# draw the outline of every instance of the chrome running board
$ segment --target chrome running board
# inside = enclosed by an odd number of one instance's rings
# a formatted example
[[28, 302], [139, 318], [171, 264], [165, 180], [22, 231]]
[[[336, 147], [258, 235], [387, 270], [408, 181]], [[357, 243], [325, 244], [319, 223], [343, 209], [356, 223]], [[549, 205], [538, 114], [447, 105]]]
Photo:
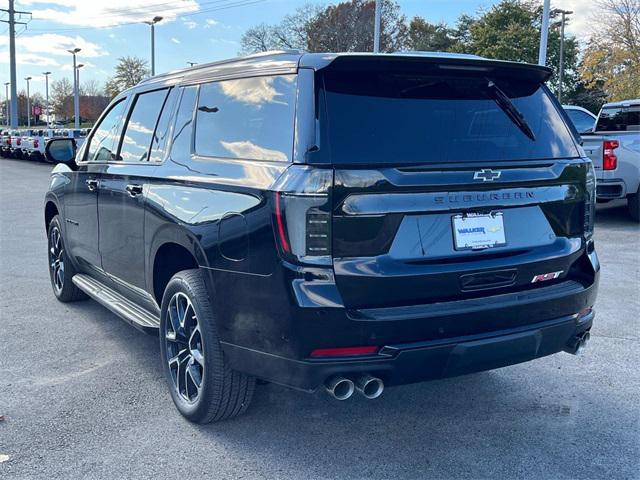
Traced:
[[135, 327], [147, 333], [157, 333], [160, 323], [159, 318], [112, 289], [106, 286], [97, 280], [84, 274], [75, 274], [72, 279], [73, 283], [80, 289], [90, 297]]

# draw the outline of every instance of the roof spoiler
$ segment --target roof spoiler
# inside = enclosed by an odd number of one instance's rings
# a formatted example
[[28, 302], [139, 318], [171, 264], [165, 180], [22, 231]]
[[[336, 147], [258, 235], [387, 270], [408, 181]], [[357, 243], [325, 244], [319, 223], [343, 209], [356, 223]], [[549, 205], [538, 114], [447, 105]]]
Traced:
[[532, 64], [488, 59], [469, 55], [443, 55], [405, 53], [401, 54], [342, 54], [333, 56], [326, 55], [324, 65], [316, 63], [314, 67], [319, 70], [321, 69], [351, 71], [360, 71], [383, 69], [387, 72], [422, 72], [432, 74], [439, 72], [443, 73], [456, 71], [483, 74], [494, 77], [500, 77], [519, 78], [543, 83], [549, 79], [552, 74], [552, 69], [547, 67]]

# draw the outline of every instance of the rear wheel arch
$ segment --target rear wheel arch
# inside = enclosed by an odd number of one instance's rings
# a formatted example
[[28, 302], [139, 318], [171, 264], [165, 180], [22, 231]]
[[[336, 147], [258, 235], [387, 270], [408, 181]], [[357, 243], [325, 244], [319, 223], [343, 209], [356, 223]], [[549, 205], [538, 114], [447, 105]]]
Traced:
[[200, 266], [196, 257], [191, 250], [179, 243], [173, 242], [165, 242], [157, 247], [154, 254], [151, 268], [153, 295], [158, 305], [161, 305], [164, 292], [166, 287], [173, 276], [177, 273], [184, 270], [196, 269]]
[[54, 217], [60, 213], [58, 208], [54, 201], [48, 199], [45, 206], [45, 228], [47, 232], [50, 224]]

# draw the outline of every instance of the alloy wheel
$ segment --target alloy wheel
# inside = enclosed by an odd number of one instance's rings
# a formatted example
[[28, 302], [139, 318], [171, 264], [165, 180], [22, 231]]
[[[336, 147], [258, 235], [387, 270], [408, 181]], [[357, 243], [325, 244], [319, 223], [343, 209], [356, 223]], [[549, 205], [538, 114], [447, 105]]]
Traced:
[[51, 230], [49, 240], [49, 261], [52, 281], [55, 289], [58, 292], [62, 291], [64, 284], [64, 268], [65, 268], [63, 255], [64, 251], [59, 227], [55, 226]]
[[181, 398], [188, 403], [195, 403], [198, 399], [203, 385], [204, 371], [204, 353], [202, 337], [198, 320], [195, 310], [191, 301], [183, 292], [177, 292], [171, 299], [168, 305], [167, 317], [164, 334], [166, 345], [166, 357], [173, 382], [173, 387]]

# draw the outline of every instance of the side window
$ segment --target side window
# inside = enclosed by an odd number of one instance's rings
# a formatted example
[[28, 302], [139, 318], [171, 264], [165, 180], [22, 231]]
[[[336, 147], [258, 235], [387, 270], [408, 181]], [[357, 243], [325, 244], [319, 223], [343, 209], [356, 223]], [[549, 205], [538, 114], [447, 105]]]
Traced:
[[170, 134], [171, 120], [172, 119], [179, 94], [179, 89], [173, 88], [166, 99], [153, 136], [149, 160], [153, 162], [159, 162], [164, 160]]
[[296, 75], [280, 75], [221, 81], [202, 85], [200, 90], [196, 120], [195, 150], [198, 155], [208, 156], [262, 160], [291, 161], [293, 145], [296, 89]]
[[126, 101], [123, 99], [113, 106], [97, 127], [95, 128], [95, 132], [90, 141], [88, 148], [87, 161], [100, 162], [112, 161], [114, 155], [114, 151], [117, 146], [116, 139], [117, 139]]
[[182, 95], [178, 112], [177, 112], [172, 141], [171, 154], [173, 158], [188, 158], [191, 154], [191, 144], [192, 130], [193, 112], [195, 105], [197, 93], [197, 86], [191, 86], [183, 89]]
[[138, 162], [147, 161], [150, 147], [154, 130], [167, 93], [167, 89], [164, 89], [138, 94], [135, 99], [131, 113], [125, 127], [119, 154], [118, 160], [126, 162]]

